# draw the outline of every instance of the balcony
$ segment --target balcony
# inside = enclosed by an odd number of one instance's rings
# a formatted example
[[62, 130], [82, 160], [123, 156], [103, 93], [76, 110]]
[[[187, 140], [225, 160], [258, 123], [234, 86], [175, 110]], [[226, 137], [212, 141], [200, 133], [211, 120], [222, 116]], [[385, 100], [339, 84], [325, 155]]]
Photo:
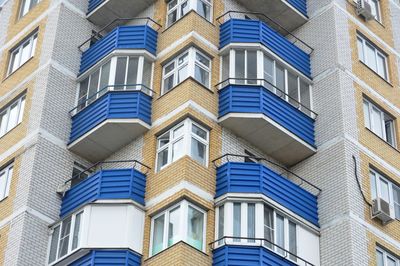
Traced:
[[[282, 206], [318, 227], [318, 205], [317, 200], [320, 189], [311, 184], [302, 178], [272, 162], [262, 158], [250, 158], [258, 163], [231, 161], [245, 156], [234, 155], [230, 154], [214, 160], [214, 163], [218, 163], [217, 169], [216, 186], [216, 198], [228, 193], [249, 193], [262, 194]], [[273, 168], [283, 170], [291, 179], [287, 178], [273, 170]], [[297, 184], [293, 181], [299, 181], [300, 184]]]
[[120, 18], [124, 18], [135, 17], [147, 8], [151, 6], [156, 0], [134, 0], [136, 1], [128, 0], [89, 0], [88, 10], [87, 15], [87, 19], [96, 25], [101, 27], [107, 24], [116, 19]]
[[306, 23], [308, 19], [307, 12], [307, 0], [271, 0], [267, 1], [249, 0], [238, 0], [239, 3], [248, 10], [252, 12], [259, 12], [264, 14], [272, 19], [277, 23], [290, 31], [294, 30]]
[[[316, 152], [314, 132], [314, 127], [316, 114], [301, 104], [292, 99], [285, 93], [277, 90], [280, 96], [265, 87], [265, 85], [255, 85], [233, 84], [229, 84], [219, 90], [219, 121], [222, 126], [229, 129], [242, 138], [248, 141], [259, 148], [267, 154], [288, 166], [291, 166], [307, 158]], [[305, 113], [306, 110], [309, 114]]]
[[83, 265], [88, 266], [105, 265], [128, 266], [126, 265], [133, 266], [141, 266], [141, 255], [138, 254], [129, 250], [91, 250], [88, 254], [73, 262], [68, 265], [73, 266], [79, 266]]
[[71, 111], [72, 117], [72, 122], [70, 138], [68, 148], [75, 153], [92, 162], [103, 160], [148, 130], [151, 125], [151, 115], [152, 97], [146, 93], [150, 89], [134, 90], [113, 90], [113, 87], [108, 87], [90, 97], [87, 101], [95, 100], [89, 104], [83, 109], [76, 113], [78, 106]]
[[[92, 174], [65, 192], [62, 201], [60, 213], [60, 217], [64, 217], [75, 211], [85, 205], [100, 200], [130, 199], [142, 205], [146, 204], [144, 201], [146, 181], [146, 174], [136, 169], [145, 168], [149, 169], [148, 167], [136, 161], [110, 161], [96, 164], [72, 179], [80, 178], [81, 174], [88, 172], [89, 169], [96, 169], [96, 172]], [[113, 166], [118, 166], [122, 164], [127, 164], [132, 165], [128, 168], [126, 167], [122, 168], [118, 167], [110, 169]]]
[[[256, 20], [231, 18], [225, 22], [220, 26], [220, 50], [231, 44], [242, 43], [261, 44], [278, 57], [309, 78], [311, 77], [311, 70], [310, 55], [313, 50], [310, 46], [289, 32], [284, 32], [287, 34], [285, 38], [281, 33], [274, 29], [268, 24], [262, 21]], [[266, 3], [271, 1], [262, 1]], [[259, 6], [259, 1], [257, 1]]]
[[[108, 55], [115, 51], [137, 49], [146, 51], [154, 55], [156, 54], [158, 32], [148, 25], [149, 21], [152, 22], [152, 20], [146, 17], [146, 25], [124, 26], [120, 26], [115, 28], [103, 37], [100, 35], [106, 29], [102, 29], [82, 44], [79, 48], [82, 49], [90, 42], [96, 42], [88, 48], [82, 53], [79, 76], [85, 72], [103, 59]], [[137, 1], [129, 1], [133, 3]], [[121, 21], [119, 20], [115, 22]]]

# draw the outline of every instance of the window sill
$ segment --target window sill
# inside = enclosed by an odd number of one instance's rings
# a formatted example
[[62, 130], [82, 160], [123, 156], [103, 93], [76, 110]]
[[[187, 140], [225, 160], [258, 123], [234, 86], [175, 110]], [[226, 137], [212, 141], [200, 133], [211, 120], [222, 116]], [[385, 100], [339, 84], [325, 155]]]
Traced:
[[189, 247], [198, 252], [208, 257], [210, 255], [204, 252], [206, 251], [200, 250], [194, 247], [182, 240], [179, 240], [179, 241], [168, 247], [155, 254], [151, 255], [149, 255], [149, 257], [144, 260], [144, 262], [148, 261], [155, 257], [156, 257], [161, 254], [164, 253], [170, 249], [171, 249], [179, 244], [184, 244], [184, 245]]
[[[385, 78], [381, 76], [366, 64], [360, 60], [359, 61], [359, 62], [371, 71], [383, 81], [392, 87], [394, 87], [392, 83], [389, 83], [391, 82], [385, 79]], [[389, 75], [389, 72], [388, 73]]]
[[30, 58], [24, 63], [20, 66], [14, 71], [6, 75], [6, 77], [1, 81], [4, 82], [12, 76], [19, 70], [35, 58], [35, 56], [33, 56]]
[[205, 86], [194, 78], [190, 76], [189, 76], [181, 82], [177, 84], [169, 90], [166, 92], [160, 95], [156, 100], [158, 100], [160, 99], [174, 90], [178, 87], [186, 82], [190, 81], [189, 80], [194, 82], [196, 83], [208, 91], [209, 93], [214, 94], [214, 91], [213, 91]]
[[188, 14], [194, 13], [198, 16], [202, 18], [203, 20], [207, 22], [214, 27], [215, 27], [215, 24], [212, 22], [208, 20], [199, 14], [194, 10], [193, 9], [191, 10], [179, 19], [170, 25], [165, 28], [161, 33], [163, 34], [168, 30], [178, 23], [180, 21], [186, 17], [190, 15]]
[[378, 135], [371, 130], [369, 128], [365, 127], [366, 130], [371, 133], [378, 138], [388, 146], [399, 153], [400, 153], [400, 149], [399, 151], [398, 149], [387, 142]]

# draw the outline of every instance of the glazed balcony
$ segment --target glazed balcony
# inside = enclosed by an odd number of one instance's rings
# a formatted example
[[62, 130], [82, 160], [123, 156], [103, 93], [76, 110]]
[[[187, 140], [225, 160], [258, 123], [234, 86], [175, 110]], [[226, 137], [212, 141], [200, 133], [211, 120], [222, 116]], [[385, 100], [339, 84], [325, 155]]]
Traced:
[[219, 91], [219, 121], [221, 125], [229, 129], [242, 138], [248, 141], [259, 148], [267, 154], [288, 166], [291, 166], [307, 158], [316, 152], [315, 141], [315, 119], [317, 115], [308, 108], [297, 101], [265, 80], [252, 80], [251, 84], [234, 84], [239, 83], [237, 79], [231, 79], [221, 82], [222, 87]]
[[[285, 208], [314, 225], [318, 227], [318, 205], [317, 201], [320, 189], [315, 186], [304, 179], [268, 159], [245, 156], [231, 154], [227, 154], [213, 161], [217, 167], [216, 186], [216, 199], [226, 194], [233, 193], [242, 193], [261, 194], [272, 200], [277, 204]], [[255, 162], [244, 162], [246, 159]]]
[[[80, 69], [79, 74], [80, 75], [84, 73], [95, 65], [103, 60], [112, 53], [124, 51], [139, 50], [146, 51], [153, 55], [156, 55], [158, 33], [151, 26], [160, 27], [156, 22], [149, 18], [134, 18], [129, 20], [125, 19], [119, 19], [114, 21], [99, 31], [95, 33], [87, 40], [78, 47], [82, 52]], [[124, 26], [114, 27], [118, 24], [127, 22], [132, 20], [139, 21], [144, 25]], [[110, 28], [113, 29], [103, 36]]]
[[[60, 217], [63, 218], [76, 211], [85, 205], [100, 200], [112, 200], [121, 199], [132, 200], [141, 205], [145, 204], [144, 200], [146, 183], [146, 175], [149, 168], [139, 162], [135, 161], [112, 161], [97, 163], [66, 182], [66, 184], [74, 180], [79, 180], [79, 182], [73, 186], [65, 192], [62, 198], [60, 213]], [[81, 179], [82, 176], [86, 176], [90, 172], [94, 172], [82, 180]]]
[[135, 17], [147, 8], [151, 6], [155, 1], [155, 0], [98, 0], [89, 0], [87, 15], [87, 19], [96, 25], [101, 27], [107, 24], [116, 19], [120, 18], [124, 18]]
[[274, 25], [276, 25], [274, 21], [260, 13], [254, 13], [259, 15], [264, 21], [258, 20], [232, 18], [238, 14], [249, 14], [245, 12], [231, 11], [218, 18], [218, 21], [225, 20], [225, 21], [220, 27], [220, 49], [222, 50], [228, 46], [233, 46], [239, 44], [259, 44], [266, 48], [279, 58], [304, 75], [309, 78], [311, 77], [311, 68], [310, 55], [314, 49], [298, 38], [289, 31], [280, 27], [277, 28], [284, 32], [278, 31]]

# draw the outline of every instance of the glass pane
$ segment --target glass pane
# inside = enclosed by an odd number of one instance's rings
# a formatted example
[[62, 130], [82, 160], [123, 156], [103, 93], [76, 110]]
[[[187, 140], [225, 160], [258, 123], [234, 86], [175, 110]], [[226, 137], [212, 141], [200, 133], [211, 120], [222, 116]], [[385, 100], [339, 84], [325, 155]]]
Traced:
[[229, 53], [223, 56], [222, 57], [222, 80], [220, 81], [224, 81], [228, 79], [229, 77], [229, 70], [230, 60]]
[[33, 42], [31, 52], [31, 57], [34, 56], [37, 42], [37, 33], [33, 38]]
[[72, 248], [72, 250], [76, 249], [78, 247], [79, 241], [80, 228], [81, 224], [82, 213], [80, 213], [76, 215], [75, 222], [73, 237]]
[[171, 63], [165, 67], [164, 72], [165, 76], [166, 75], [172, 71], [172, 69], [173, 71], [175, 67], [175, 63], [173, 62]]
[[39, 0], [31, 0], [30, 9], [32, 9], [35, 5], [36, 7], [36, 3], [37, 4]]
[[382, 122], [381, 111], [375, 107], [373, 105], [372, 107], [372, 131], [380, 137], [382, 138], [384, 137], [383, 134]]
[[189, 6], [188, 1], [185, 1], [185, 2], [181, 4], [181, 17], [185, 15], [187, 12], [188, 14], [189, 8]]
[[163, 150], [158, 153], [157, 164], [157, 169], [159, 170], [165, 165], [168, 163], [168, 148], [167, 148]]
[[219, 207], [219, 212], [218, 229], [218, 239], [221, 239], [221, 240], [217, 243], [220, 244], [224, 243], [224, 239], [223, 241], [222, 239], [224, 236], [224, 205], [223, 205]]
[[[248, 235], [246, 236], [249, 238], [255, 238], [255, 204], [253, 203], [248, 203], [247, 227], [247, 231]], [[248, 242], [255, 242], [255, 240], [249, 239]]]
[[385, 201], [389, 203], [390, 202], [389, 197], [389, 186], [388, 182], [384, 181], [386, 180], [380, 179], [381, 198], [385, 200]]
[[284, 218], [280, 215], [276, 215], [276, 244], [283, 249], [277, 248], [277, 252], [283, 255], [284, 255], [285, 240], [284, 223]]
[[183, 135], [184, 131], [184, 126], [183, 124], [177, 128], [173, 130], [173, 138], [175, 139]]
[[210, 66], [210, 60], [201, 54], [197, 52], [196, 53], [196, 61], [199, 62], [205, 66], [205, 67], [209, 68]]
[[311, 115], [311, 93], [309, 84], [308, 84], [300, 79], [300, 102], [302, 105], [301, 109], [302, 109], [303, 112], [309, 115]]
[[0, 114], [0, 136], [1, 136], [6, 133], [7, 123], [7, 119], [8, 113], [9, 112], [5, 111], [4, 112]]
[[4, 199], [6, 196], [7, 181], [8, 177], [8, 171], [4, 171], [0, 172], [0, 200]]
[[201, 15], [203, 17], [208, 20], [210, 20], [211, 16], [211, 7], [204, 2], [200, 0], [198, 0], [197, 3], [197, 13]]
[[257, 79], [257, 52], [255, 51], [247, 51], [247, 84], [255, 84], [258, 82], [254, 79]]
[[[233, 236], [240, 237], [241, 235], [241, 203], [234, 203], [233, 216]], [[241, 240], [239, 239], [234, 239], [235, 242], [239, 242]]]
[[[137, 78], [138, 70], [138, 66], [139, 58], [137, 57], [130, 57], [129, 60], [128, 71], [127, 76], [128, 74], [126, 84], [129, 85], [137, 85], [138, 83]], [[127, 89], [131, 89], [129, 90], [136, 89], [136, 86], [127, 86], [126, 90]]]
[[188, 66], [186, 63], [186, 65], [179, 69], [178, 72], [178, 84], [184, 80], [188, 77]]
[[60, 240], [59, 248], [59, 252], [58, 256], [59, 258], [67, 254], [68, 252], [68, 248], [70, 232], [71, 222], [71, 217], [68, 218], [62, 222], [62, 226]]
[[172, 23], [176, 22], [177, 18], [177, 14], [178, 10], [176, 9], [174, 10], [170, 13], [168, 15], [168, 19], [167, 24], [168, 26], [174, 24]]
[[390, 145], [394, 146], [395, 144], [394, 130], [393, 119], [392, 121], [390, 117], [387, 121], [385, 117], [385, 130], [386, 140]]
[[276, 88], [279, 90], [276, 94], [281, 97], [285, 94], [283, 94], [285, 91], [285, 75], [284, 68], [277, 63], [276, 64]]
[[88, 104], [89, 104], [95, 100], [97, 99], [97, 94], [99, 79], [99, 70], [98, 70], [93, 74], [91, 75], [89, 87], [88, 97]]
[[204, 214], [196, 209], [192, 208], [194, 207], [189, 206], [188, 209], [188, 233], [187, 240], [189, 244], [198, 249], [201, 250], [203, 249], [203, 234], [204, 218]]
[[194, 124], [192, 124], [192, 132], [196, 135], [205, 140], [207, 140], [207, 132]]
[[170, 134], [171, 133], [167, 132], [165, 133], [161, 136], [158, 139], [158, 148], [160, 148], [169, 143], [169, 138]]
[[274, 61], [270, 58], [269, 57], [264, 55], [264, 79], [268, 82], [265, 82], [264, 86], [269, 89], [269, 90], [274, 91], [274, 87], [271, 85], [274, 84]]
[[19, 66], [20, 55], [20, 51], [19, 49], [12, 53], [12, 55], [10, 61], [10, 73], [14, 72]]
[[116, 90], [123, 90], [124, 88], [123, 84], [124, 86], [126, 83], [125, 81], [126, 75], [127, 57], [118, 57], [117, 60], [116, 72], [115, 77], [115, 85], [120, 85], [113, 88]]
[[180, 238], [179, 236], [180, 224], [179, 226], [180, 216], [180, 207], [178, 207], [171, 211], [170, 212], [169, 218], [168, 233], [168, 247], [178, 242]]
[[400, 219], [400, 188], [395, 186], [393, 186], [393, 193], [395, 213], [395, 217], [398, 219]]
[[171, 0], [173, 1], [169, 1], [168, 4], [168, 10], [170, 10], [176, 6], [178, 1], [179, 0]]
[[375, 53], [375, 48], [369, 44], [367, 43], [366, 42], [365, 50], [366, 62], [365, 62], [372, 70], [377, 71], [377, 67]]
[[364, 118], [365, 126], [370, 129], [371, 129], [370, 114], [369, 108], [369, 104], [368, 102], [364, 100], [363, 102], [363, 106]]
[[289, 102], [296, 107], [298, 107], [299, 106], [297, 102], [299, 97], [298, 92], [298, 81], [297, 76], [293, 75], [292, 73], [288, 72], [288, 88]]
[[57, 247], [59, 240], [60, 226], [58, 226], [54, 228], [53, 233], [51, 239], [49, 255], [49, 261], [50, 263], [56, 260], [57, 256]]
[[174, 74], [170, 76], [165, 79], [164, 80], [164, 93], [168, 92], [170, 90], [174, 87]]
[[30, 41], [25, 44], [24, 44], [22, 48], [21, 61], [20, 65], [24, 64], [24, 63], [30, 59], [31, 55], [31, 45]]
[[22, 122], [24, 111], [25, 105], [25, 101], [26, 97], [24, 96], [23, 96], [20, 102], [19, 107], [19, 115], [17, 123], [18, 123]]
[[196, 64], [195, 67], [195, 79], [203, 85], [208, 88], [209, 88], [209, 72], [204, 69]]
[[195, 160], [204, 165], [206, 164], [206, 145], [194, 138], [192, 138], [191, 149], [191, 157]]
[[20, 17], [21, 17], [28, 13], [29, 9], [29, 0], [23, 0], [21, 3], [21, 12]]
[[382, 77], [386, 79], [387, 79], [387, 77], [386, 72], [387, 74], [386, 67], [386, 58], [382, 55], [378, 54], [377, 59], [377, 73]]
[[12, 129], [16, 126], [18, 119], [18, 102], [15, 102], [10, 108], [9, 116], [7, 125], [6, 132], [10, 131]]
[[105, 88], [109, 85], [110, 67], [110, 61], [106, 63], [102, 68], [100, 80], [99, 92], [100, 90], [99, 96], [103, 95], [109, 89]]
[[172, 161], [175, 161], [182, 157], [185, 154], [184, 149], [184, 138], [181, 138], [173, 144], [172, 157]]
[[[296, 256], [293, 256], [296, 255], [297, 255], [297, 241], [296, 228], [296, 224], [290, 221], [289, 222], [289, 252], [291, 253], [289, 258], [294, 261], [296, 261]], [[291, 255], [291, 254], [295, 254], [293, 255]]]
[[357, 37], [358, 53], [359, 59], [364, 62], [365, 61], [364, 57], [363, 44], [362, 39], [358, 38]]
[[376, 252], [377, 262], [377, 266], [384, 266], [384, 260], [383, 253], [377, 250]]
[[164, 235], [164, 223], [165, 215], [162, 215], [154, 220], [153, 236], [152, 249], [152, 253], [153, 255], [159, 252], [163, 249]]
[[376, 177], [374, 172], [370, 172], [370, 177], [371, 193], [372, 199], [376, 199], [377, 197], [376, 179]]
[[[152, 72], [152, 63], [146, 59], [144, 59], [143, 72], [143, 77], [142, 84], [148, 88], [152, 87], [151, 86]], [[149, 91], [146, 93], [151, 94], [151, 92]]]
[[387, 258], [387, 266], [396, 266], [396, 260], [392, 258], [388, 257]]
[[272, 249], [273, 247], [272, 243], [274, 243], [274, 232], [273, 213], [273, 209], [266, 205], [264, 205], [264, 238], [269, 241], [265, 241], [264, 245]]
[[238, 84], [244, 84], [245, 72], [244, 74], [245, 68], [245, 51], [243, 50], [236, 50], [235, 55], [235, 78], [237, 79], [236, 82]]

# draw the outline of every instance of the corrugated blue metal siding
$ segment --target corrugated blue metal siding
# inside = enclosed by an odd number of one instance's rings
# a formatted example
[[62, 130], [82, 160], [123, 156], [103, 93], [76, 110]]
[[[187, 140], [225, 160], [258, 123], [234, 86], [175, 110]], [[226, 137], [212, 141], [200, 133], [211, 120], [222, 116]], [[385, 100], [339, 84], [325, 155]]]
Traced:
[[[89, 0], [88, 6], [88, 10], [87, 14], [91, 13], [91, 12], [104, 2], [104, 0]], [[292, 1], [294, 0], [289, 0]]]
[[301, 13], [305, 16], [307, 17], [307, 1], [305, 0], [285, 0]]
[[220, 46], [221, 50], [225, 46], [231, 43], [261, 43], [288, 63], [307, 76], [311, 78], [311, 68], [310, 57], [308, 54], [292, 43], [265, 23], [261, 21], [237, 19], [231, 19], [220, 26]]
[[213, 250], [213, 266], [268, 266], [296, 266], [296, 264], [282, 257], [268, 249], [263, 247], [239, 246], [233, 246], [226, 245]]
[[97, 266], [101, 265], [118, 266], [141, 266], [141, 255], [129, 250], [94, 250], [72, 263], [68, 266]]
[[302, 217], [308, 221], [318, 226], [318, 209], [317, 196], [315, 196], [291, 181], [275, 172], [262, 164], [252, 163], [228, 162], [217, 168], [216, 191], [216, 198], [227, 193], [258, 193], [263, 194]]
[[267, 89], [261, 86], [237, 85], [230, 85], [219, 91], [219, 116], [221, 117], [230, 113], [260, 113], [265, 115], [307, 143], [315, 147], [315, 121], [310, 117], [299, 110]]
[[150, 125], [151, 125], [151, 114], [152, 98], [148, 95], [140, 91], [109, 91], [87, 107], [72, 117], [72, 122], [70, 140], [71, 143], [107, 119], [131, 119], [136, 118], [141, 120]]
[[148, 25], [140, 25], [138, 26], [121, 26], [116, 28], [94, 44], [89, 49], [82, 53], [80, 69], [80, 75], [94, 65], [108, 54], [117, 49], [144, 49], [155, 55], [156, 54], [158, 33]]
[[66, 192], [62, 200], [60, 215], [61, 218], [72, 212], [85, 204], [101, 199], [131, 199], [143, 205], [145, 204], [144, 198], [145, 194], [146, 179], [146, 175], [134, 169], [112, 169], [110, 170], [102, 170], [95, 173]]

